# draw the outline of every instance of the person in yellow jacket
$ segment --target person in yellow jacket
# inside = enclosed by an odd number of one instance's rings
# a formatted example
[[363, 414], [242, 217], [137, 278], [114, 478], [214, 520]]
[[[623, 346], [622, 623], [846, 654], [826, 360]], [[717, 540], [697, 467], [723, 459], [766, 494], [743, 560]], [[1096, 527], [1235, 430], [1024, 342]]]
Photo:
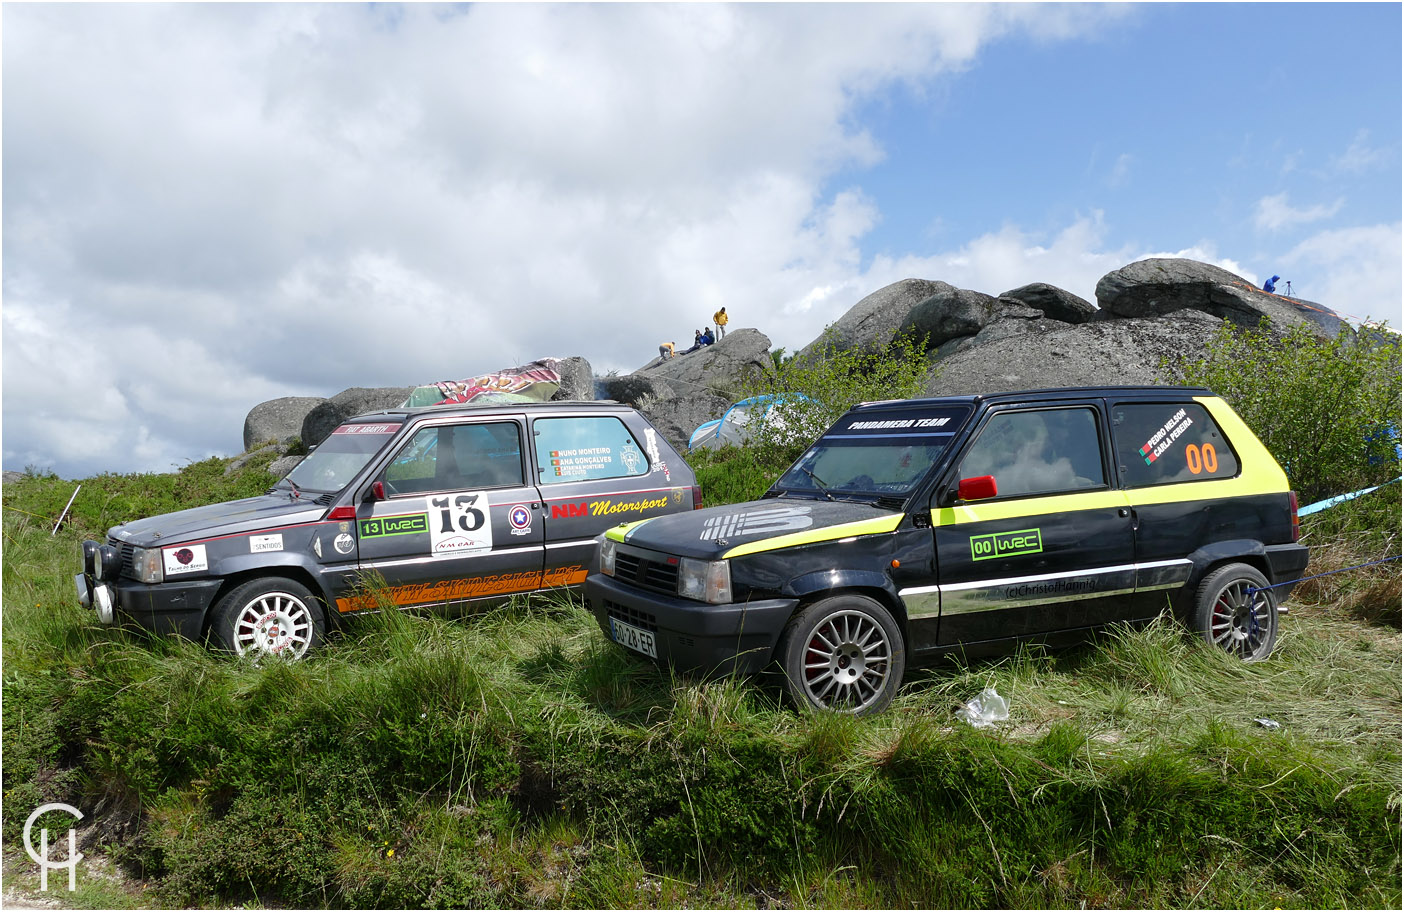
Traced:
[[724, 306], [714, 314], [713, 319], [716, 329], [716, 333], [715, 337], [718, 341], [725, 336], [725, 328], [729, 318], [726, 312], [726, 308]]

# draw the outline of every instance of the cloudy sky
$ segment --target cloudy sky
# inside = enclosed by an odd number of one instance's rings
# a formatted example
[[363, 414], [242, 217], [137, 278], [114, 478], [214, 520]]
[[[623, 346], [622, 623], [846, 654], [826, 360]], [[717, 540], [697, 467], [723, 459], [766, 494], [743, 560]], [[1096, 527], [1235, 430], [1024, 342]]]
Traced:
[[585, 355], [600, 373], [643, 365], [663, 339], [684, 340], [719, 307], [791, 350], [803, 345], [865, 295], [903, 277], [936, 279], [994, 294], [1033, 281], [1052, 282], [1091, 300], [1099, 276], [1144, 255], [1191, 255], [1259, 281], [1275, 272], [1292, 281], [1294, 293], [1352, 315], [1401, 322], [1401, 9], [1398, 4], [978, 5], [215, 5], [5, 4], [3, 28], [3, 468], [44, 468], [73, 479], [104, 471], [166, 471], [192, 460], [239, 452], [244, 415], [263, 400], [459, 378], [539, 357]]

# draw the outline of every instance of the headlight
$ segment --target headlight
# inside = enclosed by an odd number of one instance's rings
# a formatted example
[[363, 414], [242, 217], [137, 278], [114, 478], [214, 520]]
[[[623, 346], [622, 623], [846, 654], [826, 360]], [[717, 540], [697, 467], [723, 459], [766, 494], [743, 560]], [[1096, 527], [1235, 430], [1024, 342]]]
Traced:
[[163, 582], [163, 567], [161, 549], [134, 548], [132, 570], [134, 577], [142, 582], [150, 584]]
[[729, 565], [727, 561], [705, 561], [686, 558], [682, 558], [679, 563], [678, 584], [678, 596], [716, 604], [732, 602]]
[[600, 572], [606, 575], [614, 577], [617, 542], [600, 535], [599, 542]]

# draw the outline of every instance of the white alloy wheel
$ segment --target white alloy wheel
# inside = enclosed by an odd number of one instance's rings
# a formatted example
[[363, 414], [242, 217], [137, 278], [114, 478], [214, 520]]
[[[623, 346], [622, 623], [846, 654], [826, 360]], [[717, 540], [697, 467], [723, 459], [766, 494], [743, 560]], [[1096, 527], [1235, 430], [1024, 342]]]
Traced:
[[323, 639], [325, 623], [320, 605], [305, 587], [291, 579], [267, 578], [250, 581], [238, 587], [219, 603], [211, 629], [225, 648], [241, 656], [281, 656], [287, 659], [300, 659]]

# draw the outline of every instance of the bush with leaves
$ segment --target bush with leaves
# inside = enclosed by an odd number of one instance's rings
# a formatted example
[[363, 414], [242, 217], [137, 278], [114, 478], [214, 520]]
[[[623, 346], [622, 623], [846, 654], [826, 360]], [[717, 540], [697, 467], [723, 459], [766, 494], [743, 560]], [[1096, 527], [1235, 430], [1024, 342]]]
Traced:
[[854, 404], [866, 401], [909, 398], [920, 395], [928, 368], [921, 339], [900, 335], [886, 350], [872, 352], [840, 349], [832, 327], [826, 329], [813, 355], [777, 359], [775, 370], [749, 380], [744, 387], [743, 396], [773, 396], [777, 399], [760, 426], [752, 428], [748, 446], [765, 465], [787, 466]]
[[1333, 340], [1324, 339], [1302, 324], [1279, 336], [1265, 322], [1256, 329], [1244, 331], [1225, 324], [1211, 341], [1205, 359], [1162, 364], [1162, 372], [1180, 373], [1185, 383], [1206, 386], [1229, 402], [1283, 466], [1304, 503], [1391, 480], [1401, 473], [1397, 450], [1401, 405], [1401, 365], [1399, 336], [1368, 326], [1358, 334], [1343, 332]]

